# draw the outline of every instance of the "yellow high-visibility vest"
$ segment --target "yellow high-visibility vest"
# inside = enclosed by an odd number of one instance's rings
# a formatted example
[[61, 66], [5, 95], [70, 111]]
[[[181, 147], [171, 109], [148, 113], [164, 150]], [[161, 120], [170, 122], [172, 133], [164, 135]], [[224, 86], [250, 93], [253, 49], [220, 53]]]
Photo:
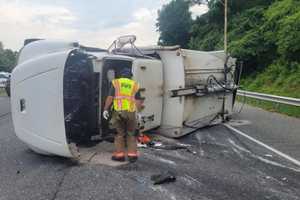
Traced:
[[113, 104], [115, 112], [116, 111], [124, 111], [135, 112], [136, 110], [135, 99], [135, 95], [139, 88], [138, 84], [134, 81], [130, 79], [126, 78], [120, 78], [118, 79], [114, 79], [112, 82], [113, 86], [115, 89], [115, 94]]

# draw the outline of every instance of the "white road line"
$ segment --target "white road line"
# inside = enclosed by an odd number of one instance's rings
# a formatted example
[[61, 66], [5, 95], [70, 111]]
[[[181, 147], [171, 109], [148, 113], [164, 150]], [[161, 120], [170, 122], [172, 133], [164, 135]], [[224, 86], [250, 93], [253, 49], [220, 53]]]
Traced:
[[264, 147], [269, 150], [286, 159], [298, 166], [300, 167], [300, 161], [297, 160], [293, 158], [288, 155], [277, 150], [268, 145], [261, 142], [251, 137], [237, 129], [228, 124], [222, 124], [226, 127], [231, 130], [248, 139]]

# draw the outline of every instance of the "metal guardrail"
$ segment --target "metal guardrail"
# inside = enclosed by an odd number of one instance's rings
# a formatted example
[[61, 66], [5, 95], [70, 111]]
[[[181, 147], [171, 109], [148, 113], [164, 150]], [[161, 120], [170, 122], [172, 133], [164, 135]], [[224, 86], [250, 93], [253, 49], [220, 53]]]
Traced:
[[245, 91], [243, 90], [238, 90], [237, 95], [242, 96], [244, 96], [257, 99], [268, 101], [285, 104], [287, 105], [300, 106], [300, 99], [296, 98], [286, 97], [273, 95], [261, 93]]

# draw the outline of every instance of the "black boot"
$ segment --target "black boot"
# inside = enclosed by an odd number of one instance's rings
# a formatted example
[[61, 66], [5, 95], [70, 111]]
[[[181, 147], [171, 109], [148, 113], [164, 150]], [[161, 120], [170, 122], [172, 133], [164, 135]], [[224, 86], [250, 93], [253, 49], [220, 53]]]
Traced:
[[138, 157], [136, 156], [128, 156], [128, 159], [130, 163], [133, 163], [137, 161], [138, 159]]
[[123, 153], [114, 153], [111, 158], [113, 161], [124, 162], [125, 160], [125, 154]]
[[114, 161], [123, 162], [125, 162], [125, 157], [118, 157], [112, 156], [112, 158], [110, 158]]

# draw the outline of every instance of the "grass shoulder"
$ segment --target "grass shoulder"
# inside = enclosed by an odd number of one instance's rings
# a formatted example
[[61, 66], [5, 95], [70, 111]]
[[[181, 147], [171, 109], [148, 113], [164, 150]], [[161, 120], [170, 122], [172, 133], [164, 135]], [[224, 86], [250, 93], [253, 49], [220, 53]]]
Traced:
[[7, 96], [6, 92], [4, 88], [0, 88], [0, 96], [2, 96], [0, 97]]
[[239, 96], [238, 95], [237, 100], [242, 103], [245, 102], [245, 103], [253, 106], [258, 107], [271, 112], [275, 112], [287, 115], [293, 117], [300, 118], [300, 107], [282, 104], [280, 103], [271, 102], [262, 100], [258, 100], [253, 98], [247, 97]]

